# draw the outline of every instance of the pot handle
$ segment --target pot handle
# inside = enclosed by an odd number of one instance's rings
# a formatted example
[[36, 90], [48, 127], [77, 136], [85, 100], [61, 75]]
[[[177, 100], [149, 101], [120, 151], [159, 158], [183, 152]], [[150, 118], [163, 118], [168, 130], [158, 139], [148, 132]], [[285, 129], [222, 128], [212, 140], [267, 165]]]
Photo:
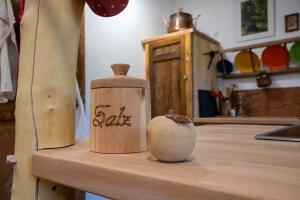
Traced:
[[195, 29], [197, 24], [198, 18], [202, 15], [200, 14], [198, 15], [194, 18], [193, 17], [194, 23], [193, 25]]
[[168, 29], [169, 24], [168, 20], [164, 19], [162, 19], [161, 21]]

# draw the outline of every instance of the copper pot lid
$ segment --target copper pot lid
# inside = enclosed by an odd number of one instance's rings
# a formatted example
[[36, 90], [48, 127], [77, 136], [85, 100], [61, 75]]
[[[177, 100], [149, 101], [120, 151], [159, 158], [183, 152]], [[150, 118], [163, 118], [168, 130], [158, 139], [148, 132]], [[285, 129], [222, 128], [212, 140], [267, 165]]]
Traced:
[[148, 80], [133, 77], [129, 76], [127, 76], [127, 73], [130, 67], [130, 65], [126, 64], [113, 64], [111, 67], [114, 73], [114, 76], [112, 76], [100, 79], [94, 80], [91, 83], [91, 89], [104, 88], [141, 88], [150, 89], [150, 84]]
[[127, 5], [129, 0], [86, 0], [87, 3], [93, 12], [98, 15], [104, 17], [111, 17], [116, 15], [120, 13], [125, 9]]

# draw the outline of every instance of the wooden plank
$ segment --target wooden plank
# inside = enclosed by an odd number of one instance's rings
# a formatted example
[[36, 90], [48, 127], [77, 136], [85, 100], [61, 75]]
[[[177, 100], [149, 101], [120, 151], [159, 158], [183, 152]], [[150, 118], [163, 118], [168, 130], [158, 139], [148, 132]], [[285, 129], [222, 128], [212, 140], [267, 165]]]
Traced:
[[[184, 114], [191, 118], [198, 116], [198, 89], [204, 89], [211, 90], [215, 88], [216, 73], [216, 69], [212, 67], [208, 70], [207, 68], [209, 61], [209, 56], [203, 55], [203, 52], [211, 50], [217, 50], [220, 44], [209, 39], [209, 37], [192, 29], [189, 30], [180, 31], [177, 33], [173, 33], [143, 41], [144, 46], [146, 55], [146, 66], [145, 71], [146, 77], [151, 83], [153, 116], [162, 115], [167, 113], [169, 109], [173, 108], [177, 112]], [[179, 71], [175, 72], [172, 68], [179, 68]], [[178, 94], [178, 85], [180, 87], [180, 91]]]
[[184, 39], [182, 39], [182, 47], [184, 47], [182, 54], [182, 63], [184, 66], [184, 72], [182, 75], [185, 77], [179, 77], [183, 79], [185, 88], [184, 87], [185, 93], [185, 111], [186, 109], [185, 115], [189, 117], [191, 120], [193, 117], [193, 63], [193, 38], [191, 33], [186, 33]]
[[169, 60], [175, 59], [179, 59], [180, 58], [180, 54], [179, 52], [177, 53], [169, 53], [154, 57], [153, 60], [153, 62], [157, 62]]
[[182, 114], [186, 114], [185, 100], [185, 94], [184, 81], [182, 78], [185, 73], [184, 56], [184, 36], [175, 36], [149, 43], [149, 48], [148, 65], [148, 71], [146, 68], [146, 73], [149, 73], [149, 79], [151, 87], [151, 95], [152, 113], [152, 117], [167, 114], [169, 109], [175, 109], [176, 112]]
[[209, 41], [205, 38], [195, 34], [194, 36], [193, 34], [193, 57], [192, 55], [193, 62], [192, 67], [193, 65], [193, 92], [192, 90], [193, 98], [193, 117], [198, 117], [200, 116], [199, 111], [199, 104], [198, 91], [199, 89], [206, 90], [216, 90], [216, 80], [217, 72], [215, 67], [212, 66], [214, 66], [217, 59], [213, 60], [210, 68], [208, 70], [208, 66], [210, 61], [210, 56], [206, 55], [203, 55], [203, 52], [205, 52], [213, 50], [218, 50], [219, 46]]
[[188, 162], [174, 163], [165, 163], [157, 162], [148, 152], [131, 154], [96, 154], [89, 151], [86, 142], [81, 142], [71, 147], [52, 150], [45, 150], [37, 152], [33, 155], [33, 174], [52, 181], [115, 199], [198, 199], [257, 199], [266, 200], [281, 199], [298, 200], [300, 193], [300, 148], [299, 143], [255, 140], [254, 135], [283, 127], [281, 126], [247, 125], [206, 125], [197, 127], [198, 135], [196, 147]]
[[298, 118], [278, 117], [214, 117], [208, 118], [203, 117], [199, 118], [194, 118], [193, 121], [196, 125], [211, 124], [253, 124], [278, 125], [287, 125], [300, 124], [300, 119]]
[[152, 55], [150, 54], [150, 50], [149, 43], [148, 43], [144, 45], [144, 50], [145, 60], [144, 73], [144, 77], [146, 80], [150, 80], [150, 60], [152, 60]]
[[300, 37], [291, 37], [291, 38], [276, 40], [271, 41], [267, 42], [260, 43], [249, 45], [244, 46], [240, 47], [230, 48], [217, 51], [220, 53], [234, 52], [243, 50], [248, 49], [262, 48], [267, 46], [278, 45], [286, 43], [297, 42], [295, 41], [300, 41]]
[[[260, 73], [258, 72], [253, 72], [249, 73], [235, 73], [227, 75], [222, 75], [218, 76], [219, 78], [228, 79], [244, 78], [249, 77], [255, 77]], [[292, 74], [290, 73], [300, 73], [300, 66], [296, 66], [298, 67], [294, 67], [282, 70], [283, 71], [273, 71], [267, 72], [268, 74], [273, 75]]]
[[75, 96], [75, 83], [77, 59], [80, 31], [80, 24], [83, 11], [84, 2], [68, 0], [64, 1], [56, 0], [51, 1], [33, 0], [27, 0], [21, 28], [22, 41], [20, 55], [20, 61], [19, 78], [16, 105], [16, 133], [15, 152], [17, 159], [17, 163], [14, 168], [14, 175], [11, 200], [17, 200], [21, 199], [28, 200], [38, 199], [42, 200], [63, 199], [68, 199], [74, 197], [72, 190], [60, 186], [58, 191], [52, 189], [56, 184], [46, 181], [40, 181], [32, 176], [31, 161], [33, 151], [45, 148], [49, 148], [60, 147], [70, 145], [74, 142]]
[[145, 113], [150, 100], [150, 90], [143, 88], [100, 88], [98, 89], [92, 89], [91, 93], [90, 130], [90, 149], [95, 152], [108, 153], [129, 153], [146, 151], [147, 149], [146, 129], [151, 113]]

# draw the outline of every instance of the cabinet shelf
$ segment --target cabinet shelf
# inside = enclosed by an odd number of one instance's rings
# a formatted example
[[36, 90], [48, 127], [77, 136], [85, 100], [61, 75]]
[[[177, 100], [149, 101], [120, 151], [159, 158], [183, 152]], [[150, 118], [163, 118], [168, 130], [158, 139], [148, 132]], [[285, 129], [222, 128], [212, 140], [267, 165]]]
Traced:
[[[226, 49], [223, 49], [212, 52], [213, 51], [204, 53], [204, 55], [209, 55], [220, 54], [222, 59], [223, 59], [223, 55], [224, 53], [235, 52], [245, 50], [249, 51], [249, 53], [254, 49], [260, 48], [277, 45], [283, 45], [286, 47], [288, 43], [296, 42], [300, 41], [300, 37], [293, 37], [291, 38], [283, 39], [260, 43], [244, 46]], [[218, 75], [218, 78], [228, 79], [245, 78], [251, 77], [255, 77], [260, 73], [258, 72], [254, 72], [246, 73], [242, 72], [240, 73], [226, 74], [222, 75]], [[277, 71], [267, 71], [268, 74], [273, 75], [287, 74], [294, 73], [300, 73], [300, 66], [290, 68], [288, 62], [285, 70]]]
[[290, 43], [300, 41], [300, 37], [294, 37], [290, 38], [278, 40], [274, 40], [274, 41], [260, 43], [244, 46], [240, 47], [232, 48], [227, 49], [219, 50], [218, 53], [222, 53], [235, 52], [247, 49], [251, 49], [262, 48], [264, 47], [278, 45]]
[[[227, 75], [219, 75], [218, 78], [228, 79], [245, 78], [251, 77], [255, 77], [260, 73], [258, 72], [252, 72], [250, 73], [235, 73]], [[273, 75], [289, 74], [294, 73], [300, 73], [300, 66], [296, 66], [298, 67], [295, 67], [279, 71], [273, 71], [267, 72], [268, 74]]]

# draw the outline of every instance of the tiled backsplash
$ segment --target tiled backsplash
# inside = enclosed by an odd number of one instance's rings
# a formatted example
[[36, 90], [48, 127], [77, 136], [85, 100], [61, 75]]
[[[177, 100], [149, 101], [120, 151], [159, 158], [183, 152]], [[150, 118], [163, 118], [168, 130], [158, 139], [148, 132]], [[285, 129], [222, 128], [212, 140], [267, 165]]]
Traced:
[[300, 87], [292, 87], [288, 88], [269, 88], [265, 89], [243, 90], [239, 90], [235, 91], [233, 95], [232, 102], [233, 106], [238, 106], [238, 95], [242, 96], [243, 100], [244, 110], [246, 116], [257, 116], [290, 117], [300, 117]]

